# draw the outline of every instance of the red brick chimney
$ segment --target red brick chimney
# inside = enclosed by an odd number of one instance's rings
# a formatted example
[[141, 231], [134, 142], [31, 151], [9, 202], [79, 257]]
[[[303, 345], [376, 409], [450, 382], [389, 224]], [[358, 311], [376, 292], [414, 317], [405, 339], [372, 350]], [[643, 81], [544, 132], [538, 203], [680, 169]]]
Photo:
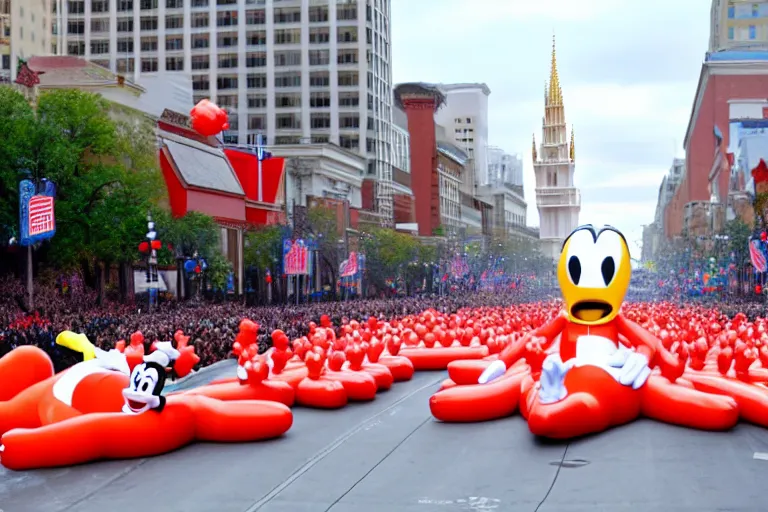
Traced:
[[437, 145], [435, 129], [434, 113], [443, 105], [445, 99], [442, 93], [435, 87], [427, 84], [408, 83], [398, 85], [395, 89], [395, 100], [407, 115], [410, 143], [411, 182], [415, 203], [415, 214], [419, 236], [432, 236], [435, 229], [440, 226], [440, 214]]

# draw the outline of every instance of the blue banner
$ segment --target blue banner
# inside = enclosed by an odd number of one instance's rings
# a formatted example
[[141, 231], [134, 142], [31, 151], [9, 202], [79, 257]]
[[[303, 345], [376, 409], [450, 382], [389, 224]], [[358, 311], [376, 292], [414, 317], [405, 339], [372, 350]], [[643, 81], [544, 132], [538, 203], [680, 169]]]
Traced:
[[44, 179], [42, 189], [38, 194], [37, 188], [31, 180], [21, 180], [19, 187], [20, 246], [28, 246], [53, 237], [56, 231], [54, 207], [55, 185], [51, 182]]

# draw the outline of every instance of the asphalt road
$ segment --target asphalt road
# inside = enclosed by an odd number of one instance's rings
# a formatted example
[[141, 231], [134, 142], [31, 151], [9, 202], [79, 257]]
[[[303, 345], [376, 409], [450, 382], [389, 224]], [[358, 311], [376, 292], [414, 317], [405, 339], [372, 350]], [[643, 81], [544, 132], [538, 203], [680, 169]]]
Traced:
[[482, 424], [458, 425], [440, 424], [430, 417], [428, 398], [444, 375], [440, 373], [418, 373], [412, 382], [396, 384], [391, 391], [379, 395], [375, 401], [329, 412], [295, 408], [295, 425], [284, 438], [270, 442], [240, 445], [195, 445], [165, 456], [141, 460], [106, 462], [62, 469], [16, 473], [0, 469], [0, 509], [4, 512], [115, 512], [143, 510], [170, 512], [450, 512], [457, 511], [624, 512], [763, 511], [768, 509], [764, 492], [768, 463], [768, 431], [744, 424], [728, 434], [699, 432], [643, 421], [568, 444], [539, 442], [531, 436], [520, 416]]

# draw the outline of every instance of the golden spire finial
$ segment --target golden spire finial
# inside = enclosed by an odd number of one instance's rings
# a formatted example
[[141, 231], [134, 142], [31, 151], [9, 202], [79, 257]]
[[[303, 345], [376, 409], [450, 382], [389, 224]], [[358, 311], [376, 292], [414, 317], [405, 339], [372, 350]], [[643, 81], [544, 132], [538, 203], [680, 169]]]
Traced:
[[536, 142], [535, 137], [535, 133], [533, 134], [532, 149], [532, 157], [534, 162], [537, 162], [538, 160], [537, 155]]
[[570, 159], [571, 161], [575, 161], [575, 142], [574, 129], [572, 125], [571, 132], [570, 146], [569, 153]]
[[557, 67], [556, 44], [555, 34], [553, 36], [551, 61], [550, 84], [549, 82], [548, 100], [551, 105], [561, 105], [562, 95]]

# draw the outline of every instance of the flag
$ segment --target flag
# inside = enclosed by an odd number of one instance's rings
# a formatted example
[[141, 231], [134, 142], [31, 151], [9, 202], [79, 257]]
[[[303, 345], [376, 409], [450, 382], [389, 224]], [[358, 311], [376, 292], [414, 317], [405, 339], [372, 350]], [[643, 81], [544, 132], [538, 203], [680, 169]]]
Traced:
[[766, 272], [768, 265], [765, 255], [761, 247], [761, 241], [757, 239], [750, 240], [749, 246], [750, 256], [751, 262], [756, 271], [761, 273]]
[[28, 224], [30, 237], [53, 231], [55, 229], [54, 212], [54, 198], [40, 195], [35, 195], [29, 199], [29, 214]]

